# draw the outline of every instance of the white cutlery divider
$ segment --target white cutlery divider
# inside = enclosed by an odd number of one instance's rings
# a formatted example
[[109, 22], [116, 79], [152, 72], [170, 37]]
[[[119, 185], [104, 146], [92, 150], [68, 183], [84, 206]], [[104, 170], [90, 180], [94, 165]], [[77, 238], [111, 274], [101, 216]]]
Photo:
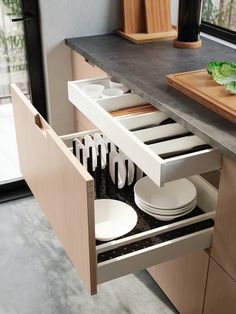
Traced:
[[[137, 95], [131, 93], [125, 94], [121, 96], [103, 99], [93, 99], [86, 95], [81, 87], [87, 84], [97, 83], [109, 88], [109, 78], [105, 78], [84, 80], [68, 82], [68, 90], [69, 100], [85, 115], [141, 169], [160, 187], [166, 182], [171, 181], [176, 179], [210, 171], [219, 168], [221, 164], [221, 155], [217, 150], [210, 147], [196, 136], [192, 135], [193, 139], [197, 143], [193, 150], [185, 149], [178, 154], [171, 154], [171, 149], [167, 154], [162, 154], [161, 157], [155, 152], [155, 145], [147, 145], [138, 138], [130, 129], [134, 129], [141, 121], [141, 126], [145, 127], [145, 123], [159, 124], [168, 117], [163, 113], [157, 112], [126, 117], [116, 118], [111, 116], [110, 112], [139, 105], [143, 105], [147, 102]], [[178, 138], [176, 143], [175, 139], [166, 145], [178, 145]], [[163, 140], [161, 144], [156, 146], [163, 146], [165, 142]], [[149, 119], [151, 115], [154, 119]]]

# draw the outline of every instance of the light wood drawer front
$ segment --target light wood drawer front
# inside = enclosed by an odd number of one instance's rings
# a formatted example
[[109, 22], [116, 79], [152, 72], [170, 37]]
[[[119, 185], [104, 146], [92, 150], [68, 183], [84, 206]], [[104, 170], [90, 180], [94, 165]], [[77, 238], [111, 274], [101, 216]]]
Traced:
[[[181, 256], [210, 247], [211, 243], [217, 196], [217, 191], [198, 175], [190, 178], [197, 188], [198, 194], [198, 206], [202, 211], [174, 222], [170, 221], [153, 228], [152, 223], [145, 231], [139, 229], [133, 234], [105, 243], [99, 243], [95, 241], [93, 178], [83, 167], [67, 146], [63, 143], [76, 137], [82, 138], [87, 132], [63, 136], [59, 138], [46, 122], [42, 118], [18, 88], [14, 85], [12, 89], [12, 95], [21, 168], [23, 174], [53, 228], [56, 232], [70, 258], [79, 271], [90, 293], [96, 293], [98, 284]], [[121, 253], [130, 246], [134, 249]], [[147, 240], [148, 245], [139, 245]], [[115, 252], [111, 259], [110, 252]], [[96, 131], [90, 131], [91, 136]]]
[[[109, 78], [103, 78], [91, 80], [82, 80], [68, 83], [68, 93], [70, 102], [76, 107], [86, 116], [105, 134], [131, 159], [159, 186], [163, 185], [166, 182], [180, 178], [213, 170], [219, 168], [221, 164], [221, 155], [215, 149], [209, 148], [200, 150], [193, 152], [187, 153], [183, 147], [183, 153], [175, 157], [164, 158], [167, 154], [158, 155], [158, 152], [163, 149], [164, 142], [151, 145], [147, 145], [144, 143], [128, 129], [121, 119], [112, 116], [109, 112], [130, 107], [145, 104], [144, 100], [138, 96], [133, 94], [125, 94], [121, 96], [98, 100], [94, 100], [84, 93], [83, 88], [84, 85], [94, 83], [102, 84], [106, 87], [109, 87]], [[171, 149], [172, 144], [175, 148], [183, 144], [184, 139], [177, 139], [165, 144]], [[194, 145], [203, 147], [204, 142], [194, 135], [192, 139], [188, 137], [188, 140], [193, 141]], [[146, 118], [144, 114], [143, 118], [144, 122]]]
[[93, 179], [71, 153], [65, 145], [46, 122], [38, 113], [29, 101], [14, 84], [11, 88], [19, 155], [21, 171], [34, 195], [35, 196], [67, 253], [78, 270], [88, 289], [92, 292], [96, 292], [96, 262], [95, 247], [93, 197]]
[[203, 314], [231, 314], [236, 313], [236, 283], [211, 257], [210, 261], [205, 299], [205, 304]]

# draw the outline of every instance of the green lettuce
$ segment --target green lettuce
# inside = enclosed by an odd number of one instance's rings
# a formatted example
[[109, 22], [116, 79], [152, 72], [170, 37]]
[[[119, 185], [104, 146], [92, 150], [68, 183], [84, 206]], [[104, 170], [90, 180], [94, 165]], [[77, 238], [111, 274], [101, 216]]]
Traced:
[[212, 60], [208, 65], [207, 70], [210, 75], [212, 75], [213, 80], [219, 84], [221, 85], [225, 85], [228, 92], [232, 94], [236, 94], [236, 64], [229, 62], [221, 60]]

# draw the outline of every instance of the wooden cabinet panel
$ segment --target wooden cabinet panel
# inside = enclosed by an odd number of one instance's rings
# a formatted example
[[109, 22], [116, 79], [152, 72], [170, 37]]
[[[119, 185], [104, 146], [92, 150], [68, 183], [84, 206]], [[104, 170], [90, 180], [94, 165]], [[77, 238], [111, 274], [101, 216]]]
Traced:
[[97, 268], [95, 246], [94, 207], [94, 190], [93, 179], [89, 174], [46, 122], [39, 114], [29, 101], [23, 94], [16, 85], [12, 85], [11, 91], [14, 114], [20, 164], [21, 171], [25, 179], [48, 219], [52, 227], [55, 231], [65, 250], [73, 263], [79, 271], [82, 279], [91, 293], [96, 293], [97, 285]]
[[204, 309], [204, 314], [231, 314], [236, 313], [236, 282], [232, 280], [230, 276], [226, 273], [224, 271], [211, 257], [210, 261], [209, 270], [206, 293]]
[[147, 269], [154, 279], [178, 310], [182, 314], [198, 314], [202, 313], [207, 275], [209, 260], [209, 254], [205, 251], [201, 251], [194, 254], [176, 259]]
[[[84, 57], [72, 50], [71, 52], [72, 62], [72, 70], [73, 80], [87, 79], [91, 78], [102, 77], [106, 76], [106, 73], [96, 66], [92, 65], [86, 61]], [[76, 131], [85, 131], [93, 129], [97, 128], [96, 127], [93, 123], [76, 108], [75, 109], [75, 127]]]
[[218, 203], [216, 216], [215, 227], [213, 237], [212, 256], [224, 269], [235, 281], [236, 279], [236, 213], [236, 163], [226, 158], [223, 158], [222, 173], [220, 183]]

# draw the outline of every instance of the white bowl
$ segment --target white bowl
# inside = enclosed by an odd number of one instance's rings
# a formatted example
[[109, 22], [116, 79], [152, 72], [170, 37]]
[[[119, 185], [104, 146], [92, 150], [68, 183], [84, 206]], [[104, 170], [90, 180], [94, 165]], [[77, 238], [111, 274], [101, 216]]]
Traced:
[[88, 84], [83, 86], [82, 85], [82, 90], [90, 97], [94, 99], [100, 98], [105, 87], [103, 85], [99, 84]]
[[129, 90], [130, 89], [121, 83], [117, 82], [116, 82], [111, 79], [110, 82], [110, 88], [117, 88], [122, 89], [124, 93], [127, 93]]
[[102, 92], [102, 96], [106, 98], [111, 97], [115, 97], [120, 96], [125, 93], [124, 92], [122, 89], [118, 88], [110, 88], [108, 89], [104, 89]]
[[135, 184], [134, 188], [134, 192], [141, 201], [148, 206], [153, 207], [160, 209], [175, 209], [184, 207], [191, 203], [196, 198], [197, 194], [196, 189], [192, 182], [184, 178], [174, 181], [167, 183], [161, 188], [154, 184], [148, 177], [144, 177]]
[[136, 211], [132, 207], [125, 203], [120, 201], [109, 199], [100, 199], [95, 201], [95, 236], [97, 240], [104, 241], [109, 241], [119, 237], [126, 234], [132, 230], [136, 226], [138, 219]]

